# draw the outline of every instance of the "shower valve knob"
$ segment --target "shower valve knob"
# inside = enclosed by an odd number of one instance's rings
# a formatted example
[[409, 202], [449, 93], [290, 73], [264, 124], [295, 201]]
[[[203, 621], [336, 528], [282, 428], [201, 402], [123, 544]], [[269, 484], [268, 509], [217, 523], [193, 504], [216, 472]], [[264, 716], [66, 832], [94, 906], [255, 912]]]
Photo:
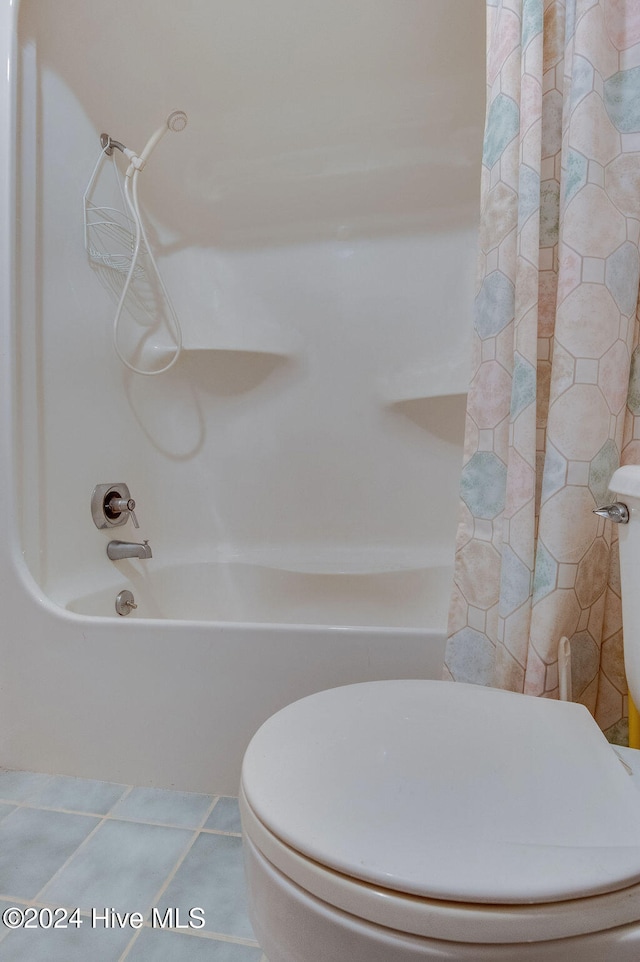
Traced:
[[128, 512], [131, 518], [135, 528], [140, 528], [135, 513], [135, 501], [131, 498], [128, 499], [115, 496], [109, 500], [108, 505], [110, 512], [115, 516], [123, 512]]
[[128, 485], [121, 483], [100, 484], [95, 487], [91, 498], [91, 510], [94, 523], [100, 529], [110, 528], [126, 524], [130, 517], [136, 529], [139, 525], [135, 513], [136, 502], [131, 497]]

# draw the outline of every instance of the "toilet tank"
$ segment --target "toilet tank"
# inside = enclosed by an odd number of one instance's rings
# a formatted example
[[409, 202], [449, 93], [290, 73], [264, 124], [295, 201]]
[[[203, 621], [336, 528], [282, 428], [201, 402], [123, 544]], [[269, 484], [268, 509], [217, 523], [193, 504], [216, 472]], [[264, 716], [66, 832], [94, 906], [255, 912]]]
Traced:
[[629, 514], [628, 522], [617, 525], [619, 535], [625, 667], [630, 693], [636, 705], [640, 705], [640, 465], [627, 465], [615, 470], [609, 486], [621, 503], [627, 507]]

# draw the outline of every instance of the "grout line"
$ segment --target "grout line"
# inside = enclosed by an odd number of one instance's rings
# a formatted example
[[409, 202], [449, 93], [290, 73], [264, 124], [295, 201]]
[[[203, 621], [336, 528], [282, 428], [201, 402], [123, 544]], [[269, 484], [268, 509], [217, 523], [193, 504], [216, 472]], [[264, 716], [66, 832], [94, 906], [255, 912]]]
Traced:
[[[124, 962], [141, 933], [146, 926], [152, 911], [167, 888], [189, 852], [199, 834], [199, 830], [194, 830], [192, 837], [168, 874], [164, 881], [151, 900], [149, 908], [145, 915], [145, 925], [140, 929], [136, 933], [132, 939], [127, 945], [117, 962]], [[209, 811], [213, 808], [217, 799], [215, 799], [209, 808]], [[203, 820], [208, 817], [208, 811]]]
[[[198, 827], [194, 832], [193, 836], [189, 844], [177, 861], [173, 868], [168, 874], [160, 888], [155, 894], [151, 902], [149, 910], [146, 914], [144, 928], [149, 927], [148, 923], [153, 907], [157, 907], [159, 901], [175, 877], [177, 872], [191, 850], [199, 834], [202, 827], [209, 817], [219, 800], [219, 796], [214, 796], [209, 806], [202, 816]], [[140, 929], [126, 947], [118, 962], [125, 962], [125, 961], [143, 929]]]
[[82, 841], [74, 850], [65, 861], [51, 877], [41, 888], [34, 897], [34, 901], [38, 899], [38, 898], [51, 883], [67, 866], [76, 855], [88, 842], [95, 834], [104, 822], [104, 818], [100, 820]]
[[[161, 931], [169, 931], [186, 939], [198, 939], [240, 945], [250, 948], [261, 948], [258, 942], [254, 940], [250, 940], [218, 933], [202, 932], [191, 931], [187, 933], [181, 930], [171, 929], [165, 929]], [[117, 962], [125, 962], [129, 955], [137, 940], [145, 929], [151, 929], [151, 926], [146, 924], [143, 928], [137, 930], [132, 938], [118, 958]], [[263, 957], [265, 961], [267, 957]]]
[[118, 958], [117, 962], [124, 962], [128, 956], [131, 950], [135, 944], [144, 928], [139, 928], [134, 934], [132, 938]]
[[[32, 790], [31, 795], [27, 792], [27, 798], [20, 800], [23, 801], [28, 800], [32, 795], [36, 795], [44, 790], [52, 779], [56, 777], [50, 774], [31, 771], [32, 770], [8, 769], [0, 766], [0, 777], [5, 774], [32, 775], [30, 774], [37, 775], [45, 779], [45, 780], [39, 787]], [[10, 800], [15, 802], [15, 798]]]
[[117, 804], [128, 796], [135, 786], [123, 786], [124, 792], [110, 805], [106, 812], [94, 812], [82, 809], [72, 809], [40, 804], [38, 802], [38, 795], [33, 799], [26, 799], [18, 801], [0, 796], [0, 804], [11, 804], [19, 807], [32, 808], [74, 814], [83, 814], [91, 815], [102, 818], [106, 816], [114, 807]]
[[186, 857], [191, 850], [200, 832], [195, 830], [189, 843], [185, 848], [182, 854], [177, 860], [172, 870], [170, 870], [164, 881], [156, 892], [154, 897], [151, 901], [150, 908], [145, 917], [145, 925], [150, 915], [152, 908], [158, 905], [159, 900], [175, 877], [178, 870], [183, 863]]
[[23, 897], [16, 897], [0, 894], [0, 899], [9, 902], [17, 907], [21, 906], [38, 908], [48, 908], [52, 909], [59, 908], [64, 908], [69, 912], [77, 910], [80, 916], [84, 918], [91, 918], [91, 909], [82, 909], [76, 906], [61, 906], [57, 903], [51, 902], [45, 899], [26, 899]]
[[[204, 828], [204, 824], [213, 810], [220, 796], [216, 796], [199, 823], [187, 825], [169, 822], [150, 821], [140, 818], [115, 814], [111, 814], [111, 809], [106, 813], [93, 812], [74, 809], [57, 808], [46, 806], [40, 806], [29, 803], [12, 803], [18, 808], [22, 808], [66, 814], [98, 818], [104, 821], [120, 821], [190, 831], [203, 831], [207, 833], [243, 837], [241, 832], [226, 831], [221, 829]], [[8, 818], [12, 812], [3, 817]], [[236, 798], [231, 795], [224, 797]]]
[[[98, 819], [98, 822], [58, 869], [41, 888], [33, 898], [33, 902], [37, 902], [44, 891], [53, 881], [68, 865], [77, 854], [90, 840], [107, 820], [107, 816], [100, 814], [93, 814], [82, 812], [72, 812], [68, 810], [40, 808], [34, 805], [28, 803], [24, 803], [21, 807], [44, 811], [50, 811], [78, 815], [82, 817], [93, 817]], [[120, 798], [125, 798], [131, 791], [134, 786], [129, 786]]]
[[242, 832], [227, 831], [219, 829], [206, 828], [202, 828], [201, 832], [205, 834], [212, 834], [226, 836], [231, 837], [242, 838]]
[[220, 799], [220, 796], [214, 796], [212, 801], [206, 812], [204, 814], [198, 826], [198, 831], [202, 830], [206, 822], [217, 805]]
[[138, 929], [133, 935], [131, 939], [124, 949], [120, 956], [118, 957], [117, 962], [122, 962], [126, 959], [137, 940], [140, 936], [140, 934], [143, 929]]
[[[0, 804], [9, 804], [19, 808], [28, 806], [28, 803], [26, 800], [18, 801], [14, 799], [0, 799]], [[14, 813], [8, 813], [8, 815], [3, 817], [9, 817], [7, 816]]]
[[110, 814], [114, 807], [124, 800], [130, 795], [134, 788], [134, 785], [129, 785], [120, 797], [116, 800], [113, 803], [106, 814]]
[[[170, 931], [175, 934], [190, 938], [220, 942], [241, 945], [252, 948], [260, 947], [257, 941], [237, 936], [229, 935], [222, 933], [191, 930], [187, 932], [183, 930], [173, 929], [165, 929], [162, 931]], [[144, 928], [153, 928], [145, 924]]]
[[[155, 931], [166, 931], [183, 937], [190, 940], [195, 939], [220, 942], [245, 946], [251, 948], [260, 948], [258, 941], [239, 936], [235, 936], [222, 933], [208, 931], [194, 930], [185, 931], [181, 929], [169, 928], [162, 929], [154, 928], [150, 925], [146, 923], [138, 932], [148, 929]], [[127, 957], [124, 954], [117, 960], [119, 962]], [[128, 945], [125, 950], [128, 954], [131, 945]]]
[[[82, 814], [96, 814], [77, 809], [72, 809], [56, 808], [52, 806], [44, 806], [37, 803], [38, 799], [38, 795], [34, 798], [17, 799], [0, 795], [0, 804], [10, 804], [16, 806], [26, 806], [40, 808], [50, 808], [57, 811], [69, 811]], [[192, 795], [200, 797], [211, 797], [215, 804], [222, 799], [238, 800], [238, 796], [230, 795], [229, 796], [208, 792], [184, 792], [172, 789], [159, 789], [159, 791], [164, 791], [178, 795]], [[102, 815], [108, 814], [116, 804], [118, 804], [130, 795], [133, 790], [139, 788], [147, 788], [144, 786], [126, 785], [122, 783], [109, 783], [112, 784], [122, 785], [124, 792], [113, 803], [107, 813], [96, 813]], [[45, 785], [39, 790], [39, 794], [44, 791]], [[89, 779], [78, 779], [78, 781], [92, 781]], [[57, 776], [49, 776], [49, 778], [53, 778]]]
[[[163, 931], [170, 931], [176, 934], [191, 938], [222, 942], [233, 944], [241, 945], [252, 948], [260, 947], [257, 941], [237, 936], [229, 935], [222, 933], [193, 930], [186, 932], [183, 930], [171, 929], [167, 929]], [[152, 927], [145, 925], [146, 929]]]
[[101, 813], [87, 810], [73, 809], [35, 804], [28, 802], [24, 802], [19, 805], [19, 807], [27, 808], [46, 811], [50, 811], [68, 814], [85, 815], [95, 817], [104, 818], [108, 816], [108, 812]]
[[[235, 832], [203, 828], [221, 798], [237, 800], [237, 796], [214, 795], [210, 804], [203, 813], [196, 827], [166, 822], [152, 822], [110, 813], [114, 808], [131, 794], [135, 786], [124, 786], [125, 790], [106, 813], [81, 811], [77, 809], [57, 808], [52, 806], [38, 805], [37, 799], [46, 786], [32, 799], [28, 798], [21, 800], [0, 798], [0, 802], [14, 806], [8, 816], [20, 808], [48, 811], [94, 818], [98, 820], [95, 826], [33, 898], [29, 899], [8, 897], [0, 893], [0, 898], [12, 904], [41, 908], [59, 907], [42, 897], [46, 890], [105, 823], [112, 820], [187, 831], [192, 833], [191, 838], [152, 900], [143, 928], [137, 930], [117, 961], [125, 962], [142, 931], [150, 926], [151, 911], [167, 890], [201, 833], [241, 838], [241, 832]], [[213, 941], [242, 945], [252, 948], [261, 948], [255, 940], [220, 933], [166, 929], [172, 933]], [[91, 909], [79, 909], [80, 917], [91, 918]], [[183, 793], [203, 796], [209, 793]]]

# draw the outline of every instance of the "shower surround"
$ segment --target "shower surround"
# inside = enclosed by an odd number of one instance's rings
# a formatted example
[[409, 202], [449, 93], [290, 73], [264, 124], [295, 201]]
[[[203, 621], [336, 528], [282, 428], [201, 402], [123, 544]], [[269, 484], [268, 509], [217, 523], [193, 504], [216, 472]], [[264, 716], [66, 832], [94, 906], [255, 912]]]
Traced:
[[[0, 551], [1, 632], [0, 756], [5, 766], [233, 795], [244, 746], [261, 721], [283, 705], [314, 690], [371, 678], [440, 676], [450, 586], [467, 374], [483, 117], [484, 12], [476, 2], [361, 0], [323, 2], [225, 0], [94, 4], [81, 0], [24, 0], [3, 4], [0, 36], [8, 69], [0, 89], [0, 112], [7, 136], [0, 139], [2, 296], [1, 464], [7, 529]], [[189, 114], [185, 132], [165, 137], [140, 176], [140, 199], [159, 266], [184, 330], [184, 351], [173, 369], [157, 378], [131, 374], [117, 361], [110, 338], [118, 287], [108, 269], [91, 265], [83, 245], [82, 194], [98, 156], [102, 131], [137, 150], [175, 108]], [[117, 481], [129, 485], [140, 524], [98, 531], [91, 518], [92, 488]], [[105, 551], [109, 538], [151, 542], [152, 559], [110, 562]], [[115, 614], [115, 596], [127, 587], [139, 605], [127, 618]]]

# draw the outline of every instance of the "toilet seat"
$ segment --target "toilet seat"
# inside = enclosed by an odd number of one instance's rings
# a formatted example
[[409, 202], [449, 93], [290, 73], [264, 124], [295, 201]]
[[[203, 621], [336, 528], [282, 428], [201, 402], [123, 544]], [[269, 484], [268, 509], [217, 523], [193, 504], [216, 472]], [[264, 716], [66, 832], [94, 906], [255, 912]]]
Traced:
[[[244, 760], [241, 800], [245, 832], [261, 853], [286, 877], [323, 901], [353, 915], [402, 932], [460, 942], [497, 943], [550, 940], [600, 931], [638, 921], [640, 912], [640, 796], [588, 713], [582, 707], [467, 685], [425, 681], [371, 682], [320, 693], [296, 703], [269, 719], [253, 739]], [[539, 815], [530, 824], [530, 842], [514, 834], [521, 808], [523, 818]], [[526, 795], [541, 784], [546, 788], [533, 800]], [[460, 826], [460, 815], [467, 811], [469, 824]], [[477, 836], [476, 850], [468, 850]]]
[[295, 851], [271, 833], [254, 815], [241, 789], [240, 802], [245, 838], [284, 876], [300, 888], [324, 902], [353, 916], [396, 931], [427, 938], [476, 944], [501, 944], [549, 941], [598, 932], [636, 922], [640, 916], [640, 884], [623, 890], [578, 900], [529, 905], [505, 905], [473, 904], [416, 897], [371, 885], [330, 870]]

